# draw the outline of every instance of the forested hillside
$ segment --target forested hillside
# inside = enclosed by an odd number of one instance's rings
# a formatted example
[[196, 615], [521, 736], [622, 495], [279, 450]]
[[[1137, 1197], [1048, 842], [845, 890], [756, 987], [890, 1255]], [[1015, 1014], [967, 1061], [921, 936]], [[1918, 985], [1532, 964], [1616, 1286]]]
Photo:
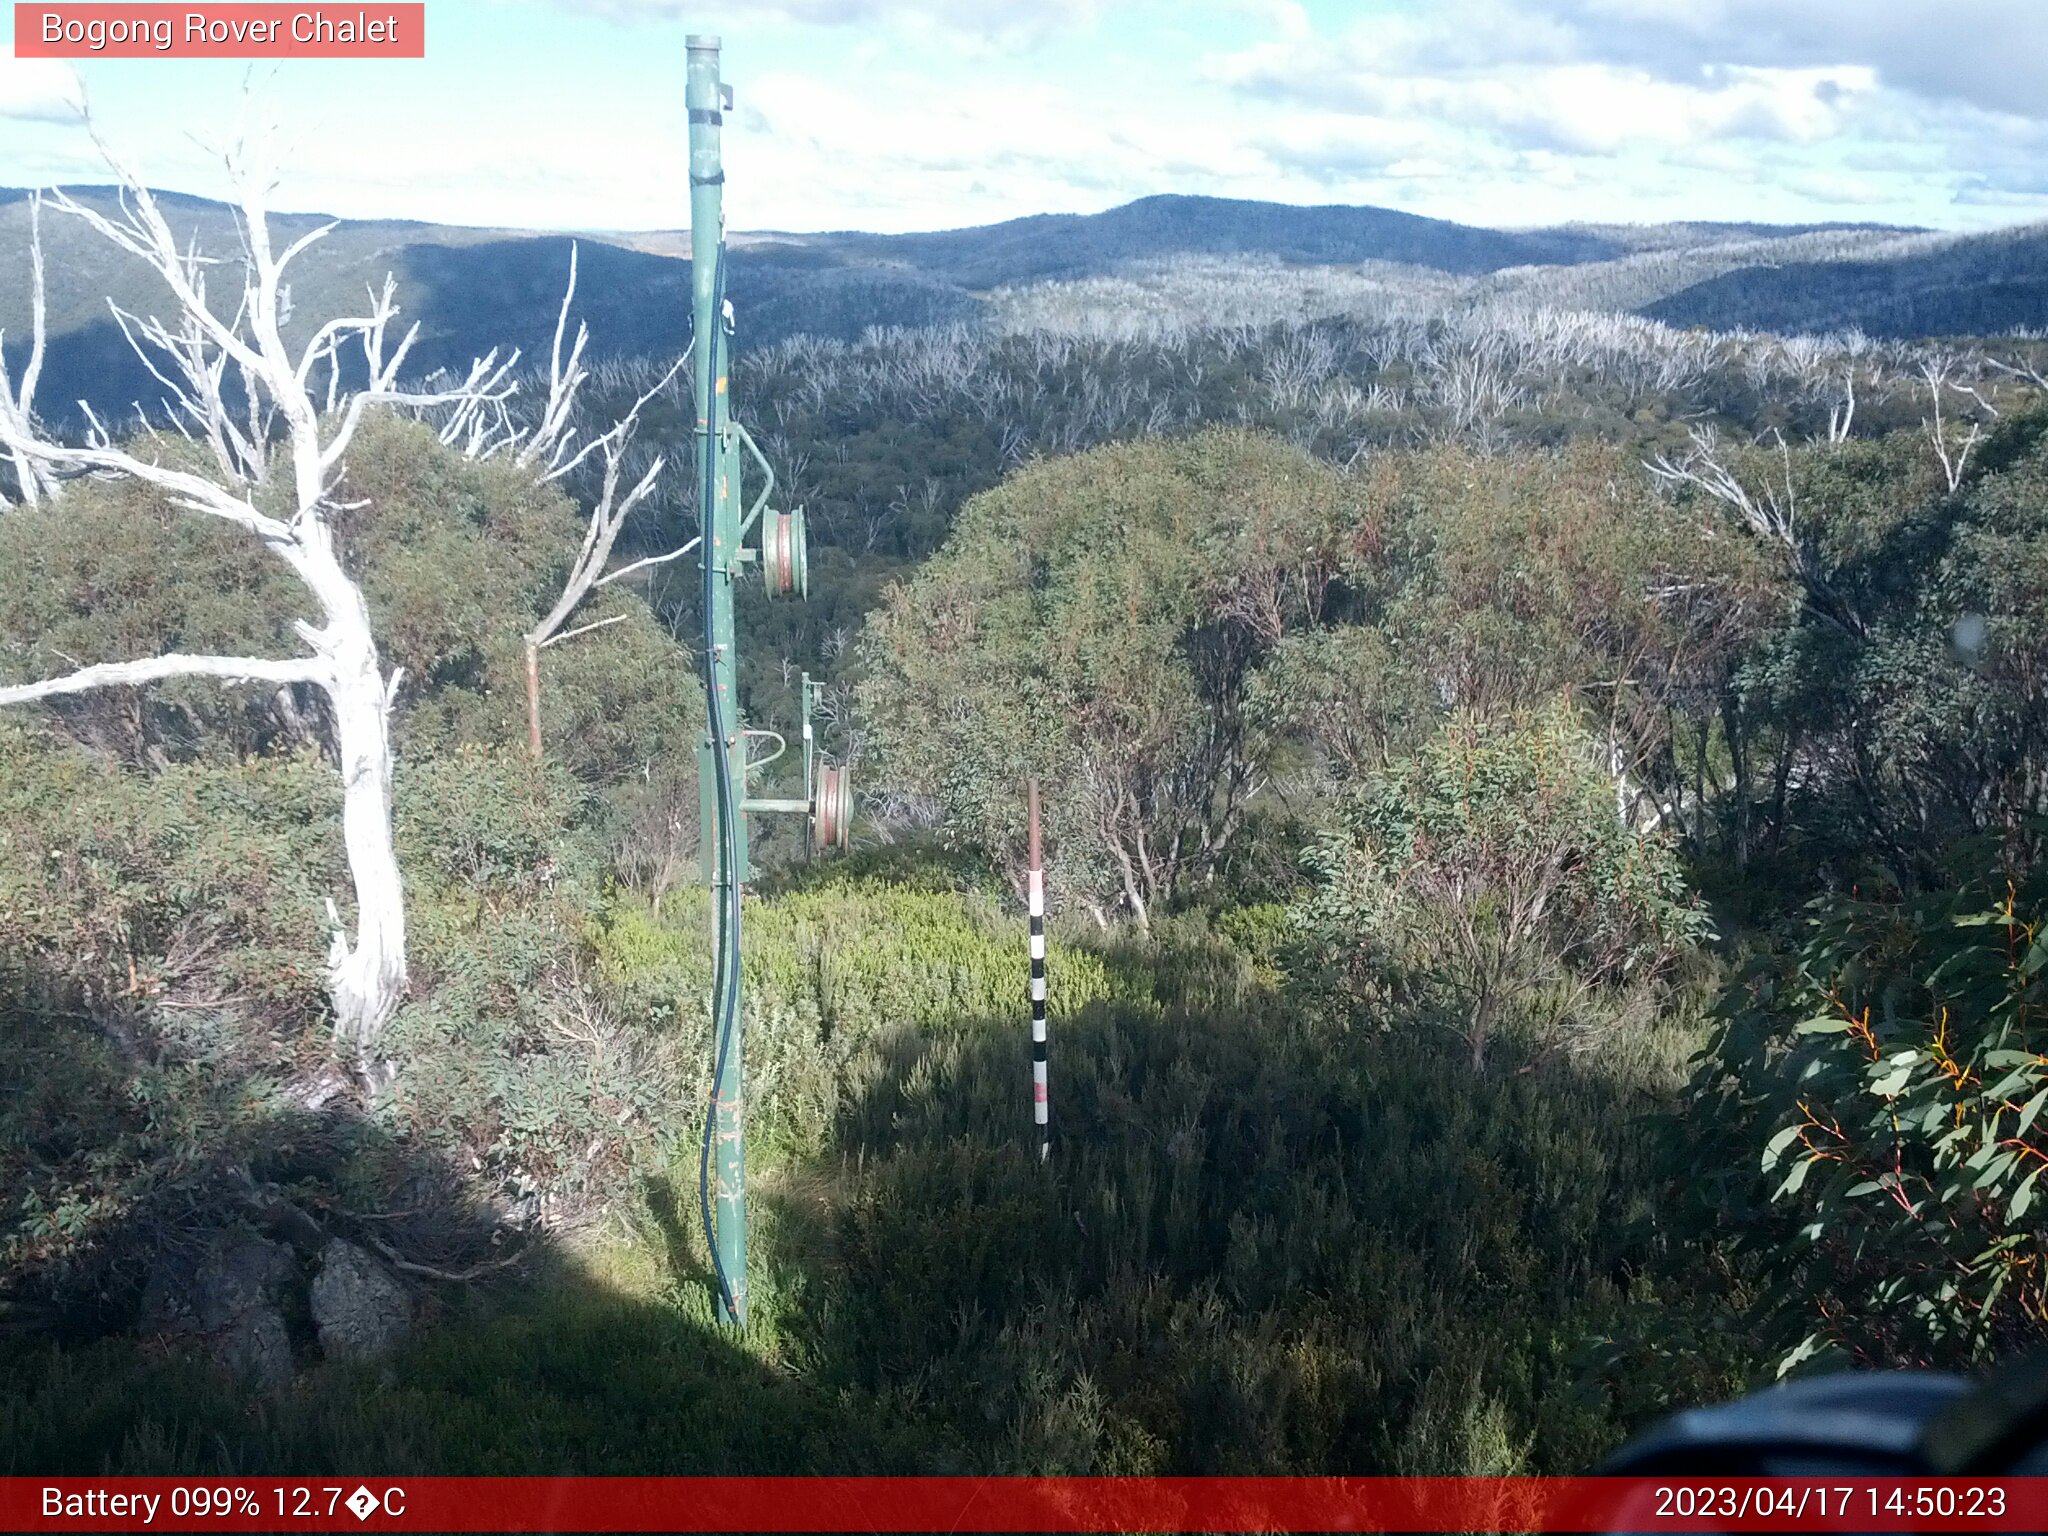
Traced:
[[[1495, 231], [1370, 207], [1303, 207], [1216, 198], [1155, 196], [1092, 215], [1047, 215], [974, 228], [899, 235], [765, 232], [734, 237], [729, 274], [742, 351], [802, 336], [856, 343], [872, 328], [1109, 329], [1168, 317], [1180, 324], [1403, 320], [1459, 325], [1476, 312], [1565, 310], [1646, 316], [1678, 326], [1794, 333], [1861, 332], [1892, 339], [2048, 329], [2048, 278], [2040, 233], [2030, 227], [1962, 237], [1863, 225], [1676, 224]], [[399, 303], [422, 327], [412, 358], [419, 373], [459, 369], [495, 347], [535, 368], [548, 352], [554, 307], [570, 263], [570, 236], [387, 221], [342, 221], [301, 261], [293, 315], [339, 314], [392, 273]], [[146, 268], [67, 219], [47, 223], [50, 341], [44, 397], [52, 416], [75, 415], [81, 400], [109, 419], [160, 409], [165, 392], [129, 349], [108, 298], [131, 315], [148, 313], [165, 295]], [[688, 338], [686, 235], [598, 233], [580, 242], [594, 361], [674, 355]], [[238, 241], [232, 209], [204, 199], [162, 194], [180, 238], [229, 249]], [[0, 270], [21, 270], [30, 238], [27, 194], [0, 188]], [[25, 289], [0, 291], [0, 323], [18, 368], [29, 328]], [[280, 238], [292, 238], [329, 221], [299, 214], [275, 216]], [[112, 189], [77, 192], [88, 208], [112, 209]]]
[[1995, 335], [2026, 328], [2041, 329], [2048, 304], [2048, 231], [2025, 227], [1966, 240], [1938, 239], [1903, 240], [1860, 259], [1825, 258], [1782, 272], [1763, 266], [1735, 268], [1643, 306], [1644, 314], [1678, 325], [1742, 325], [1775, 331], [1856, 329], [1891, 337], [1955, 334]]
[[[1824, 1363], [1975, 1365], [2043, 1342], [2042, 840], [2048, 783], [2048, 391], [2038, 342], [1788, 337], [1510, 301], [1491, 246], [1431, 279], [1493, 297], [1422, 307], [1382, 268], [1249, 288], [1203, 260], [1097, 273], [998, 294], [994, 320], [764, 337], [738, 355], [732, 394], [815, 536], [807, 604], [743, 595], [749, 720], [788, 731], [801, 669], [824, 678], [827, 746], [855, 770], [862, 816], [851, 855], [805, 863], [787, 833], [762, 835], [745, 916], [753, 1310], [743, 1335], [720, 1331], [699, 1223], [697, 1144], [710, 1071], [708, 898], [695, 884], [700, 659], [689, 476], [660, 474], [597, 567], [614, 571], [542, 651], [534, 637], [635, 483], [685, 432], [688, 395], [624, 319], [641, 255], [582, 246], [576, 306], [611, 357], [576, 390], [528, 375], [524, 394], [319, 409], [274, 440], [117, 422], [96, 444], [0, 467], [0, 1474], [36, 1471], [1505, 1473], [1578, 1471], [1661, 1412]], [[334, 672], [287, 660], [332, 639], [334, 605], [306, 580], [308, 526], [329, 537], [377, 651], [409, 969], [389, 1013], [338, 1039], [363, 824], [350, 820]], [[1041, 1165], [1031, 1131], [1021, 872], [1025, 776], [1046, 788], [1054, 1150]], [[520, 338], [547, 359], [567, 250], [549, 246], [517, 292]], [[147, 656], [228, 658], [211, 672], [30, 697], [36, 686]], [[1594, 230], [1540, 238], [1613, 276], [1671, 254]], [[284, 454], [346, 447], [295, 513]], [[497, 312], [478, 292], [447, 347]], [[734, 283], [742, 327], [772, 304]]]

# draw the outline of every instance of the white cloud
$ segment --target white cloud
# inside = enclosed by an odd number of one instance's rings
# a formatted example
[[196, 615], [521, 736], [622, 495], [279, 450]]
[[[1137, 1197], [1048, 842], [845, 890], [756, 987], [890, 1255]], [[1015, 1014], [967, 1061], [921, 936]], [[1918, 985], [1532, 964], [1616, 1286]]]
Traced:
[[1963, 12], [1953, 0], [1495, 0], [1437, 0], [1416, 12], [1376, 12], [1338, 38], [1316, 38], [1275, 27], [1275, 40], [1225, 61], [1241, 78], [1278, 96], [1301, 95], [1324, 100], [1349, 77], [1402, 73], [1444, 78], [1493, 73], [1514, 66], [1610, 65], [1677, 83], [1696, 83], [1718, 68], [1761, 70], [1863, 69], [1881, 86], [1926, 98], [2030, 117], [2048, 117], [2048, 11], [2036, 0], [1976, 0]]
[[[1382, 196], [1416, 195], [1396, 181], [1400, 158], [1375, 152], [1394, 123], [1427, 124], [1437, 161], [1461, 166], [1497, 205], [1527, 204], [1532, 180], [1558, 190], [1553, 217], [1590, 217], [1584, 206], [1640, 194], [1665, 207], [1681, 195], [1754, 209], [1736, 217], [1881, 217], [1935, 223], [1947, 209], [1973, 223], [1991, 191], [2035, 197], [2037, 159], [2012, 149], [2048, 123], [2048, 8], [2038, 0], [1977, 0], [1965, 18], [1946, 0], [1435, 0], [1417, 8], [1378, 5], [1322, 36], [1277, 23], [1253, 46], [1207, 57], [1203, 73], [1263, 120], [1289, 127], [1264, 134], [1277, 162], [1355, 197], [1375, 181]], [[1570, 175], [1537, 158], [1545, 154], [1577, 167]]]
[[77, 121], [81, 88], [76, 74], [69, 65], [59, 60], [0, 56], [0, 118], [67, 123]]
[[2048, 76], [2048, 14], [2036, 0], [1973, 0], [1965, 8], [1950, 0], [1605, 0], [1545, 0], [1568, 18], [1582, 47], [1595, 56], [1617, 56], [1681, 72], [1699, 57], [1760, 66], [1865, 65], [1888, 87], [1923, 98], [2032, 117], [2048, 116], [2041, 81]]
[[1453, 165], [1475, 166], [1489, 158], [1500, 160], [1482, 145], [1463, 142], [1442, 124], [1420, 117], [1305, 110], [1270, 116], [1254, 133], [1250, 143], [1279, 168], [1326, 182], [1346, 181], [1382, 176], [1434, 175]]
[[993, 47], [1033, 46], [1096, 20], [1099, 0], [955, 0], [749, 0], [743, 5], [708, 3], [703, 0], [549, 0], [555, 6], [584, 14], [594, 13], [623, 21], [658, 19], [687, 21], [695, 31], [717, 32], [726, 22], [737, 26], [767, 19], [837, 28], [889, 26], [914, 35], [940, 34], [958, 40]]
[[[726, 139], [736, 229], [938, 229], [1044, 212], [1092, 211], [1155, 192], [1380, 205], [1484, 224], [1695, 218], [1986, 223], [2048, 208], [2048, 106], [2029, 119], [1997, 107], [2048, 31], [2048, 0], [1982, 0], [1969, 24], [1917, 0], [1419, 0], [1321, 8], [1326, 34], [1299, 0], [1181, 0], [1177, 12], [1154, 0], [1139, 26], [1133, 0], [687, 0], [687, 24], [754, 47]], [[674, 227], [684, 222], [683, 127], [675, 93], [572, 69], [548, 75], [549, 111], [486, 71], [443, 69], [432, 86], [367, 114], [358, 88], [291, 101], [286, 197], [295, 206], [491, 225], [600, 228]], [[629, 38], [601, 18], [680, 20], [686, 0], [505, 0], [520, 10], [530, 53], [573, 34], [587, 59]], [[149, 171], [173, 185], [219, 190], [178, 132], [149, 140], [162, 122], [199, 129], [196, 84], [169, 110], [143, 93], [101, 103], [120, 143], [154, 151]], [[0, 61], [0, 116], [53, 116], [74, 81], [64, 64]], [[26, 179], [33, 165], [84, 154], [83, 138], [36, 122], [0, 123], [0, 157]], [[1187, 74], [1193, 39], [1261, 41], [1205, 58], [1201, 80]], [[1188, 35], [1151, 46], [1147, 27], [1182, 19]], [[2007, 28], [1991, 43], [1978, 36], [1981, 14]], [[1136, 36], [1128, 55], [1102, 50]]]
[[1313, 24], [1305, 7], [1297, 0], [1227, 0], [1226, 9], [1249, 18], [1258, 24], [1262, 33], [1289, 42], [1304, 41], [1313, 35]]
[[1045, 211], [1091, 211], [1199, 178], [1209, 183], [1270, 175], [1270, 160], [1212, 112], [1146, 110], [1098, 100], [1050, 78], [998, 78], [921, 83], [916, 90], [822, 82], [810, 76], [774, 72], [751, 81], [746, 100], [759, 117], [760, 133], [726, 141], [735, 187], [733, 217], [748, 227], [914, 229], [945, 228]]
[[1843, 97], [1873, 87], [1867, 70], [1729, 70], [1708, 84], [1682, 85], [1639, 71], [1607, 65], [1574, 63], [1542, 67], [1519, 66], [1446, 78], [1386, 76], [1357, 81], [1358, 94], [1379, 116], [1416, 117], [1489, 131], [1514, 144], [1596, 155], [1615, 153], [1634, 146], [1687, 144], [1703, 138], [1811, 141], [1829, 136], [1841, 126]]
[[[1310, 39], [1266, 44], [1210, 62], [1211, 78], [1278, 106], [1304, 106], [1471, 126], [1517, 144], [1599, 154], [1646, 142], [1684, 144], [1705, 136], [1812, 141], [1838, 132], [1854, 98], [1877, 89], [1877, 72], [1867, 65], [1769, 67], [1701, 60], [1684, 80], [1642, 66], [1570, 55], [1564, 36], [1542, 18], [1503, 12], [1489, 0], [1467, 0], [1467, 4], [1356, 31], [1343, 40]], [[1471, 11], [1454, 26], [1443, 10]]]

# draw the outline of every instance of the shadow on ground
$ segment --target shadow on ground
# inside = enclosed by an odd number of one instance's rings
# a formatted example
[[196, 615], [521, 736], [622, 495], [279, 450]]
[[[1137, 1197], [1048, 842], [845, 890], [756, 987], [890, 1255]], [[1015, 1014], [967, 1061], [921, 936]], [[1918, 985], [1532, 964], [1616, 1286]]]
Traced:
[[1339, 1027], [1310, 1018], [1290, 995], [1202, 974], [1192, 955], [1156, 972], [1157, 1006], [1100, 1003], [1055, 1028], [1051, 1059], [1054, 1155], [1041, 1166], [1030, 1121], [1028, 1036], [1020, 1019], [878, 1041], [875, 1070], [841, 1108], [827, 1160], [761, 1197], [777, 1226], [776, 1252], [797, 1269], [781, 1328], [795, 1357], [967, 1447], [975, 1471], [1052, 1473], [1478, 1475], [1583, 1469], [1636, 1425], [1681, 1401], [1719, 1396], [1744, 1380], [1714, 1286], [1646, 1288], [1640, 1277], [1685, 1266], [1651, 1221], [1671, 1123], [1653, 1064], [1619, 1049], [1581, 1062], [1503, 1040], [1486, 1073], [1475, 1076], [1450, 1032]]
[[[293, 1379], [266, 1393], [237, 1388], [201, 1354], [128, 1334], [148, 1275], [78, 1270], [41, 1284], [15, 1229], [14, 1326], [0, 1336], [0, 1472], [218, 1473], [366, 1468], [405, 1474], [968, 1473], [1493, 1473], [1577, 1470], [1671, 1402], [1719, 1395], [1740, 1384], [1739, 1357], [1700, 1347], [1645, 1372], [1610, 1367], [1632, 1338], [1679, 1338], [1714, 1301], [1636, 1282], [1661, 1262], [1647, 1223], [1659, 1131], [1641, 1080], [1621, 1064], [1514, 1052], [1475, 1077], [1448, 1036], [1318, 1024], [1284, 994], [1241, 983], [1220, 988], [1183, 965], [1159, 983], [1154, 1004], [1097, 1004], [1057, 1027], [1053, 1056], [1055, 1155], [1041, 1166], [1030, 1127], [1028, 1036], [1015, 1019], [875, 1038], [815, 1160], [757, 1172], [753, 1187], [755, 1320], [742, 1342], [715, 1326], [696, 1213], [694, 1160], [638, 1191], [643, 1273], [631, 1284], [540, 1238], [519, 1265], [468, 1286], [407, 1277], [429, 1326], [385, 1359], [335, 1362], [297, 1321]], [[460, 1190], [460, 1180], [349, 1117], [270, 1115], [184, 1169], [173, 1209], [140, 1190], [85, 1250], [133, 1253], [133, 1224], [262, 1230], [246, 1199], [204, 1172], [207, 1156], [228, 1160], [336, 1235], [368, 1237], [319, 1199], [353, 1168], [381, 1168], [385, 1190]], [[51, 1143], [29, 1096], [16, 1101], [10, 1131], [48, 1167], [141, 1156], [130, 1106], [100, 1124], [96, 1146]], [[0, 1094], [67, 1077], [117, 1104], [128, 1067], [80, 1031], [81, 1059], [16, 1070]], [[443, 1205], [445, 1264], [485, 1262], [508, 1241], [494, 1214]]]
[[[0, 1000], [0, 1260], [0, 1475], [308, 1472], [371, 1468], [405, 1474], [659, 1474], [918, 1469], [919, 1438], [739, 1346], [711, 1324], [705, 1275], [672, 1190], [657, 1182], [644, 1195], [666, 1245], [667, 1283], [633, 1288], [467, 1192], [466, 1182], [429, 1152], [397, 1144], [352, 1110], [251, 1109], [251, 1085], [226, 1072], [167, 1072], [115, 1026], [9, 988]], [[371, 1356], [333, 1330], [335, 1254], [371, 1275], [370, 1300], [398, 1300], [409, 1337]], [[358, 1286], [353, 1314], [369, 1310]]]

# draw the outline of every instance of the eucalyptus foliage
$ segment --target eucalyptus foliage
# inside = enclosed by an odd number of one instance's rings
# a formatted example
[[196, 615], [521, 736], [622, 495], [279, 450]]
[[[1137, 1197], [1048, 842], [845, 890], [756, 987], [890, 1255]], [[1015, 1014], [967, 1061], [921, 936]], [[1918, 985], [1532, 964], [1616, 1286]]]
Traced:
[[886, 779], [931, 807], [946, 835], [1003, 866], [1021, 861], [1023, 779], [1035, 773], [1045, 780], [1050, 887], [1056, 898], [1101, 910], [1120, 904], [1140, 919], [1185, 882], [1210, 876], [1228, 851], [1263, 772], [1260, 743], [1247, 729], [1242, 703], [1251, 671], [1284, 634], [1320, 616], [1356, 518], [1344, 478], [1273, 439], [1219, 429], [1183, 441], [1128, 444], [1034, 465], [968, 504], [948, 545], [909, 582], [891, 588], [864, 635], [862, 701]]
[[2033, 874], [1907, 900], [1834, 899], [1820, 904], [1790, 975], [1761, 971], [1730, 993], [1703, 1074], [1723, 1113], [1768, 1133], [1760, 1159], [1771, 1197], [1792, 1220], [1757, 1224], [1750, 1245], [1761, 1252], [1778, 1326], [1800, 1336], [1783, 1360], [1784, 1370], [1817, 1355], [1845, 1355], [1863, 1364], [1965, 1365], [2048, 1338], [2048, 1192], [2041, 1185], [2048, 1139], [2048, 876]]

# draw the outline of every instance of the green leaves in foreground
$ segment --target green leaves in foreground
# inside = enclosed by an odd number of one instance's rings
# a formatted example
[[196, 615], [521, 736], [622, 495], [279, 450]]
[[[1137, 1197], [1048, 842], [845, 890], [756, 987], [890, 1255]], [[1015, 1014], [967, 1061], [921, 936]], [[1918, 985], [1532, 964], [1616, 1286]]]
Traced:
[[1712, 1067], [1725, 1103], [1775, 1128], [1764, 1145], [1760, 1166], [1774, 1200], [1797, 1218], [1798, 1230], [1768, 1265], [1777, 1301], [1807, 1332], [1780, 1369], [1833, 1348], [1867, 1363], [1964, 1364], [2041, 1340], [2048, 1327], [2040, 1178], [2048, 1163], [2048, 1016], [2044, 1016], [2048, 880], [2038, 871], [1985, 888], [1907, 902], [1831, 901], [1819, 907], [1789, 988], [1759, 974], [1731, 994]]

